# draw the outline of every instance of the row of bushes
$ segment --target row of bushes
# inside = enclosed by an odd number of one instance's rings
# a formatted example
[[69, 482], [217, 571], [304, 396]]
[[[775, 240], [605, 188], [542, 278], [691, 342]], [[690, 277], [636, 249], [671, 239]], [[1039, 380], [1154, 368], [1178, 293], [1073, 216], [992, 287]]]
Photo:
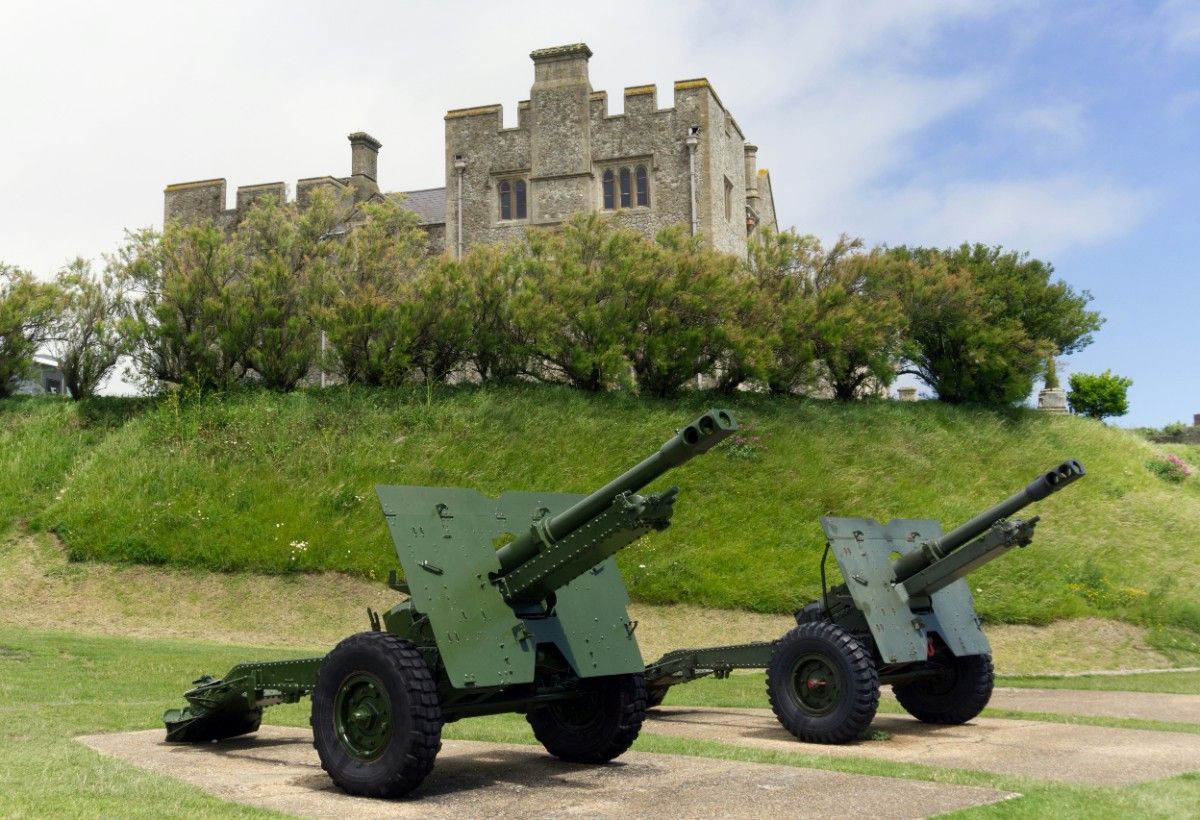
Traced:
[[[1086, 307], [1091, 297], [1051, 278], [1051, 266], [1018, 253], [975, 244], [947, 250], [901, 247], [864, 250], [861, 241], [843, 238], [831, 248], [794, 231], [756, 233], [746, 260], [712, 250], [677, 226], [649, 240], [598, 215], [581, 215], [555, 230], [531, 230], [524, 241], [475, 248], [460, 261], [431, 254], [425, 233], [399, 200], [370, 203], [353, 210], [347, 202], [317, 195], [305, 210], [266, 199], [253, 208], [232, 236], [210, 223], [136, 232], [97, 276], [80, 260], [52, 286], [10, 268], [0, 269], [0, 314], [33, 312], [37, 320], [3, 336], [21, 339], [21, 350], [0, 349], [13, 367], [39, 343], [56, 340], [72, 395], [87, 396], [121, 354], [132, 356], [138, 374], [154, 387], [165, 383], [217, 390], [250, 381], [278, 391], [294, 390], [319, 367], [352, 384], [391, 385], [414, 380], [553, 381], [592, 391], [623, 389], [664, 397], [698, 381], [723, 392], [749, 386], [780, 393], [817, 391], [847, 401], [888, 383], [899, 373], [915, 373], [942, 401], [1008, 405], [1025, 399], [1052, 356], [1084, 347], [1102, 320]], [[12, 374], [0, 369], [0, 391]]]

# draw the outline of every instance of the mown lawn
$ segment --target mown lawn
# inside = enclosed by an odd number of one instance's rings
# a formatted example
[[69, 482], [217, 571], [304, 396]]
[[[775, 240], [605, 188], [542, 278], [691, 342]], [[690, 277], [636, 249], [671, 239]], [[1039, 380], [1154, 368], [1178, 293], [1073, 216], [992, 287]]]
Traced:
[[[0, 627], [0, 815], [7, 817], [250, 817], [270, 814], [219, 800], [169, 778], [147, 773], [99, 755], [72, 740], [77, 735], [158, 727], [163, 708], [182, 703], [179, 694], [191, 678], [203, 671], [220, 673], [239, 660], [296, 656], [280, 649], [256, 649], [177, 641], [83, 636]], [[634, 747], [639, 750], [801, 766], [994, 787], [1023, 793], [1023, 798], [959, 813], [963, 817], [1057, 816], [1061, 817], [1188, 816], [1200, 802], [1200, 773], [1124, 788], [1069, 786], [1025, 779], [841, 757], [832, 759], [807, 755], [799, 743], [795, 753], [761, 752], [704, 741], [692, 741], [643, 734]], [[532, 736], [520, 715], [467, 720], [447, 727], [446, 737], [532, 744]], [[307, 724], [307, 704], [269, 709], [268, 722], [300, 726]], [[704, 701], [703, 690], [695, 685], [676, 689], [676, 702]]]

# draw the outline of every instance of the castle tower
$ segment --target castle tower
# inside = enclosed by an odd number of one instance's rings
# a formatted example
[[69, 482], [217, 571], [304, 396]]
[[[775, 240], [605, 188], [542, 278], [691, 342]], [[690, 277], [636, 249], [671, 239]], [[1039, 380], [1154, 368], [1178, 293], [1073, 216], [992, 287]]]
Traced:
[[592, 155], [589, 102], [592, 91], [588, 76], [588, 60], [593, 54], [586, 44], [579, 44], [536, 50], [530, 54], [535, 66], [535, 79], [531, 90], [529, 114], [532, 221], [536, 223], [555, 222], [567, 219], [576, 212], [591, 210], [593, 206], [592, 175]]

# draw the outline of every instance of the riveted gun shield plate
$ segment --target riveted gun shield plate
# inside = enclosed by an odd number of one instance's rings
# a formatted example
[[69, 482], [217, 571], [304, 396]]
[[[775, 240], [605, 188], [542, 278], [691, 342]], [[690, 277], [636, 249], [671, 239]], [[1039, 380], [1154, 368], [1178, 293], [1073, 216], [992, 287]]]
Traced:
[[918, 549], [921, 543], [937, 539], [942, 533], [938, 521], [915, 519], [895, 519], [883, 525], [870, 518], [822, 517], [820, 521], [856, 606], [864, 615], [884, 663], [923, 662], [927, 657], [927, 631], [936, 630], [955, 656], [990, 654], [990, 646], [979, 624], [966, 580], [958, 580], [930, 595], [932, 612], [914, 613], [909, 606], [907, 595], [902, 585], [896, 585], [892, 553], [903, 555]]
[[507, 602], [490, 578], [502, 570], [495, 549], [505, 538], [528, 531], [537, 512], [554, 517], [582, 499], [582, 495], [561, 493], [507, 492], [494, 499], [472, 489], [380, 485], [376, 488], [416, 611], [428, 616], [451, 683], [456, 688], [505, 686], [533, 681], [537, 642], [556, 643], [581, 678], [641, 671], [644, 664], [625, 608], [629, 599], [615, 562], [609, 557], [556, 591], [555, 617], [522, 619]]

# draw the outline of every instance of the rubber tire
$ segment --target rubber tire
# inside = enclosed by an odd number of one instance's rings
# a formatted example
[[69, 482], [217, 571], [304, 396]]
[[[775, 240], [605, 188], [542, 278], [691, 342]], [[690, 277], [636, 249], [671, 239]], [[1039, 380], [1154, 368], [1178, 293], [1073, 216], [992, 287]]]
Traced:
[[900, 704], [909, 714], [926, 723], [956, 725], [965, 723], [976, 717], [988, 704], [994, 687], [994, 670], [990, 655], [952, 656], [938, 659], [949, 667], [950, 673], [945, 677], [919, 679], [906, 683], [892, 684], [893, 693]]
[[[341, 641], [329, 654], [321, 665], [313, 692], [312, 722], [315, 746], [323, 768], [338, 787], [351, 794], [383, 798], [401, 797], [416, 789], [430, 772], [441, 745], [442, 716], [434, 679], [421, 654], [412, 643], [389, 633], [372, 631], [356, 634]], [[390, 702], [392, 734], [382, 752], [373, 760], [362, 760], [351, 754], [338, 737], [333, 716], [335, 699], [342, 684], [350, 675], [366, 671], [380, 680]]]
[[795, 620], [799, 626], [808, 623], [813, 623], [827, 620], [822, 609], [822, 605], [820, 601], [813, 601], [794, 613]]
[[601, 763], [610, 761], [627, 751], [639, 734], [647, 706], [647, 696], [644, 676], [641, 672], [582, 679], [580, 685], [596, 703], [598, 708], [595, 720], [582, 726], [572, 722], [562, 714], [573, 703], [551, 704], [529, 711], [526, 717], [536, 738], [549, 753], [565, 761], [581, 763]]
[[[826, 744], [847, 743], [859, 739], [874, 719], [878, 705], [880, 685], [878, 675], [871, 657], [862, 644], [847, 631], [829, 621], [822, 620], [797, 626], [777, 641], [767, 669], [767, 694], [772, 708], [779, 721], [789, 732], [802, 741]], [[804, 655], [817, 654], [836, 670], [844, 683], [842, 697], [833, 710], [826, 714], [817, 714], [805, 707], [794, 693], [795, 666]]]
[[655, 708], [662, 705], [668, 690], [667, 688], [655, 688], [657, 689], [648, 688], [646, 698], [646, 709]]

